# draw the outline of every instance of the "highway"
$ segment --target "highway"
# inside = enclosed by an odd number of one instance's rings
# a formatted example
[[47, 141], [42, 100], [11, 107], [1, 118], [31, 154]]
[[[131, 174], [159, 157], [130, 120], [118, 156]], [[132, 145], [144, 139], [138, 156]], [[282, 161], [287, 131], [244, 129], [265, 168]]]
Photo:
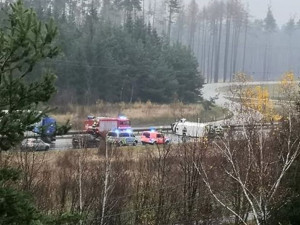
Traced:
[[[220, 124], [240, 125], [246, 122], [242, 120], [236, 109], [240, 107], [239, 103], [234, 103], [225, 97], [228, 94], [220, 92], [220, 88], [232, 85], [234, 83], [217, 83], [215, 84], [205, 84], [202, 90], [203, 94], [203, 98], [209, 100], [212, 98], [217, 97], [214, 104], [220, 105], [218, 106], [229, 108], [229, 110], [233, 112], [234, 116], [227, 120], [215, 121], [214, 124]], [[70, 134], [63, 136], [58, 136], [55, 142], [51, 143], [50, 150], [63, 150], [72, 149], [72, 135], [75, 134], [82, 133], [82, 131], [71, 131]], [[140, 140], [141, 136], [140, 137], [140, 132], [145, 130], [149, 130], [149, 127], [134, 127], [133, 129], [140, 144], [141, 144]], [[173, 134], [165, 134], [171, 141], [171, 143], [181, 143], [181, 137], [177, 135]], [[154, 129], [162, 130], [166, 133], [170, 133], [171, 126], [158, 126]], [[256, 85], [264, 83], [279, 83], [277, 82], [250, 82], [249, 85]], [[35, 135], [31, 132], [27, 132], [25, 136], [32, 137]]]
[[[72, 144], [72, 137], [70, 136], [66, 137], [57, 137], [56, 141], [52, 142], [50, 146], [50, 150], [64, 150], [73, 149]], [[166, 138], [167, 136], [171, 141], [171, 143], [181, 143], [181, 137], [173, 134], [166, 134]], [[138, 145], [141, 145], [141, 140], [140, 142], [141, 137], [140, 135], [136, 135], [136, 136], [138, 140]]]

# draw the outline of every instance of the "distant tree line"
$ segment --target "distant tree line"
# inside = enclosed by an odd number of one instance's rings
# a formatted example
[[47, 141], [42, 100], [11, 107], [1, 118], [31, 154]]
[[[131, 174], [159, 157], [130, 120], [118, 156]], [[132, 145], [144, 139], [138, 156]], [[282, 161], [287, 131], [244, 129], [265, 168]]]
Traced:
[[[60, 91], [60, 97], [73, 95], [75, 100], [87, 102], [99, 98], [115, 101], [132, 101], [137, 100], [170, 101], [175, 95], [179, 99], [185, 101], [191, 93], [184, 96], [178, 91], [169, 92], [184, 82], [189, 82], [201, 87], [201, 82], [193, 82], [199, 79], [199, 73], [195, 72], [193, 80], [184, 68], [194, 71], [198, 70], [207, 82], [232, 81], [234, 75], [238, 72], [244, 72], [254, 77], [255, 80], [269, 80], [276, 79], [287, 70], [293, 70], [296, 74], [300, 72], [298, 62], [300, 57], [298, 40], [300, 33], [300, 21], [293, 17], [284, 25], [279, 27], [272, 12], [271, 7], [267, 9], [265, 18], [253, 20], [249, 11], [241, 0], [213, 1], [201, 8], [195, 0], [184, 4], [177, 0], [160, 1], [156, 0], [143, 1], [107, 0], [101, 2], [92, 0], [78, 1], [41, 1], [25, 0], [27, 5], [35, 8], [40, 18], [44, 19], [52, 17], [59, 23], [60, 39], [64, 55], [55, 65], [59, 75], [58, 84]], [[193, 53], [197, 57], [198, 65], [192, 55], [181, 63], [180, 71], [172, 66], [169, 55], [177, 51], [181, 52], [176, 60], [182, 60], [182, 55]], [[153, 96], [150, 83], [159, 76], [158, 83], [170, 82], [170, 86], [159, 87], [157, 92], [160, 97]], [[99, 79], [104, 82], [100, 84], [106, 88], [98, 93], [93, 87]], [[195, 98], [198, 89], [193, 87], [189, 88]], [[107, 76], [111, 79], [109, 85], [114, 84], [108, 89], [107, 83]], [[80, 79], [80, 86], [73, 85], [78, 83]], [[160, 73], [166, 75], [162, 79]], [[187, 45], [187, 49], [181, 45]], [[146, 73], [148, 78], [144, 79]]]
[[[49, 2], [43, 1], [27, 1], [25, 5], [34, 7], [38, 15], [42, 20], [46, 20], [50, 17], [54, 17], [59, 29], [58, 44], [61, 48], [61, 56], [57, 60], [40, 64], [35, 74], [47, 66], [53, 68], [58, 77], [56, 84], [58, 88], [56, 103], [63, 104], [70, 101], [74, 103], [92, 103], [99, 99], [112, 102], [131, 102], [136, 101], [171, 102], [175, 100], [186, 102], [195, 102], [200, 100], [200, 91], [203, 81], [198, 70], [198, 63], [191, 50], [179, 43], [170, 43], [167, 39], [157, 34], [156, 29], [152, 27], [150, 23], [146, 23], [141, 16], [134, 15], [140, 8], [140, 2], [116, 2], [112, 4], [105, 0], [102, 7], [98, 6], [95, 1], [81, 1], [85, 4], [79, 9], [84, 11], [77, 12], [79, 2], [73, 1], [53, 1]], [[115, 21], [121, 11], [125, 13], [122, 21]], [[118, 15], [112, 16], [113, 11]]]
[[221, 82], [232, 81], [235, 73], [244, 72], [252, 76], [256, 80], [274, 80], [279, 78], [285, 71], [290, 70], [298, 74], [300, 70], [298, 61], [300, 56], [299, 51], [300, 46], [298, 41], [300, 34], [300, 20], [293, 15], [285, 25], [279, 26], [276, 21], [276, 17], [273, 14], [271, 6], [265, 9], [266, 13], [266, 17], [259, 19], [253, 19], [251, 12], [241, 0], [232, 0], [224, 1], [220, 0], [212, 1], [200, 8], [198, 2], [194, 0], [190, 0], [186, 5], [182, 5], [174, 18], [170, 37], [174, 41], [178, 41], [189, 46], [194, 52], [198, 59], [200, 69], [207, 82]]

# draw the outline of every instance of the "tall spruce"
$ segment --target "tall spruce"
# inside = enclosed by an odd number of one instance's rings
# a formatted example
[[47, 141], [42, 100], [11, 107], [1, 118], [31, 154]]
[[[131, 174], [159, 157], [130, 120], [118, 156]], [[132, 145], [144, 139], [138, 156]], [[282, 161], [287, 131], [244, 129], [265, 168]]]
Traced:
[[269, 7], [267, 13], [266, 17], [264, 20], [264, 29], [266, 34], [265, 37], [265, 48], [264, 52], [263, 69], [263, 80], [268, 80], [269, 72], [269, 65], [270, 53], [272, 45], [272, 33], [275, 32], [277, 27], [275, 19], [272, 12], [271, 7]]

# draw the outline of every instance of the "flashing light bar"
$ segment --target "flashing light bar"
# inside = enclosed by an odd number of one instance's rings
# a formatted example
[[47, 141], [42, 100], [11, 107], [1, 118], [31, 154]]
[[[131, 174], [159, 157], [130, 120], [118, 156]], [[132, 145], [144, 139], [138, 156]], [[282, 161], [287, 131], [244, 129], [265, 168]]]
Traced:
[[121, 131], [119, 129], [115, 129], [114, 132], [119, 133]]
[[132, 129], [126, 129], [126, 132], [131, 133], [133, 132]]
[[155, 132], [156, 131], [155, 128], [150, 128], [150, 132]]

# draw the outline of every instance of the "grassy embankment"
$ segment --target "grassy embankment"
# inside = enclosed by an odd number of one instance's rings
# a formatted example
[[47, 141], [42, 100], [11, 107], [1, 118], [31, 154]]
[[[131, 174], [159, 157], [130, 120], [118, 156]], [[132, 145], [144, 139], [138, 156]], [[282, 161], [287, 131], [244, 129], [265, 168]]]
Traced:
[[198, 121], [198, 117], [201, 122], [205, 122], [223, 119], [225, 117], [231, 116], [227, 109], [215, 106], [209, 110], [205, 110], [201, 104], [184, 104], [180, 102], [169, 104], [157, 104], [149, 102], [145, 103], [137, 102], [132, 104], [118, 103], [108, 103], [100, 102], [97, 104], [89, 106], [69, 105], [53, 113], [52, 116], [56, 118], [58, 122], [64, 122], [69, 118], [74, 129], [83, 129], [83, 121], [88, 115], [103, 116], [110, 116], [114, 117], [121, 113], [127, 116], [131, 121], [132, 126], [147, 126], [168, 125], [174, 122], [176, 119], [185, 118], [191, 121]]

